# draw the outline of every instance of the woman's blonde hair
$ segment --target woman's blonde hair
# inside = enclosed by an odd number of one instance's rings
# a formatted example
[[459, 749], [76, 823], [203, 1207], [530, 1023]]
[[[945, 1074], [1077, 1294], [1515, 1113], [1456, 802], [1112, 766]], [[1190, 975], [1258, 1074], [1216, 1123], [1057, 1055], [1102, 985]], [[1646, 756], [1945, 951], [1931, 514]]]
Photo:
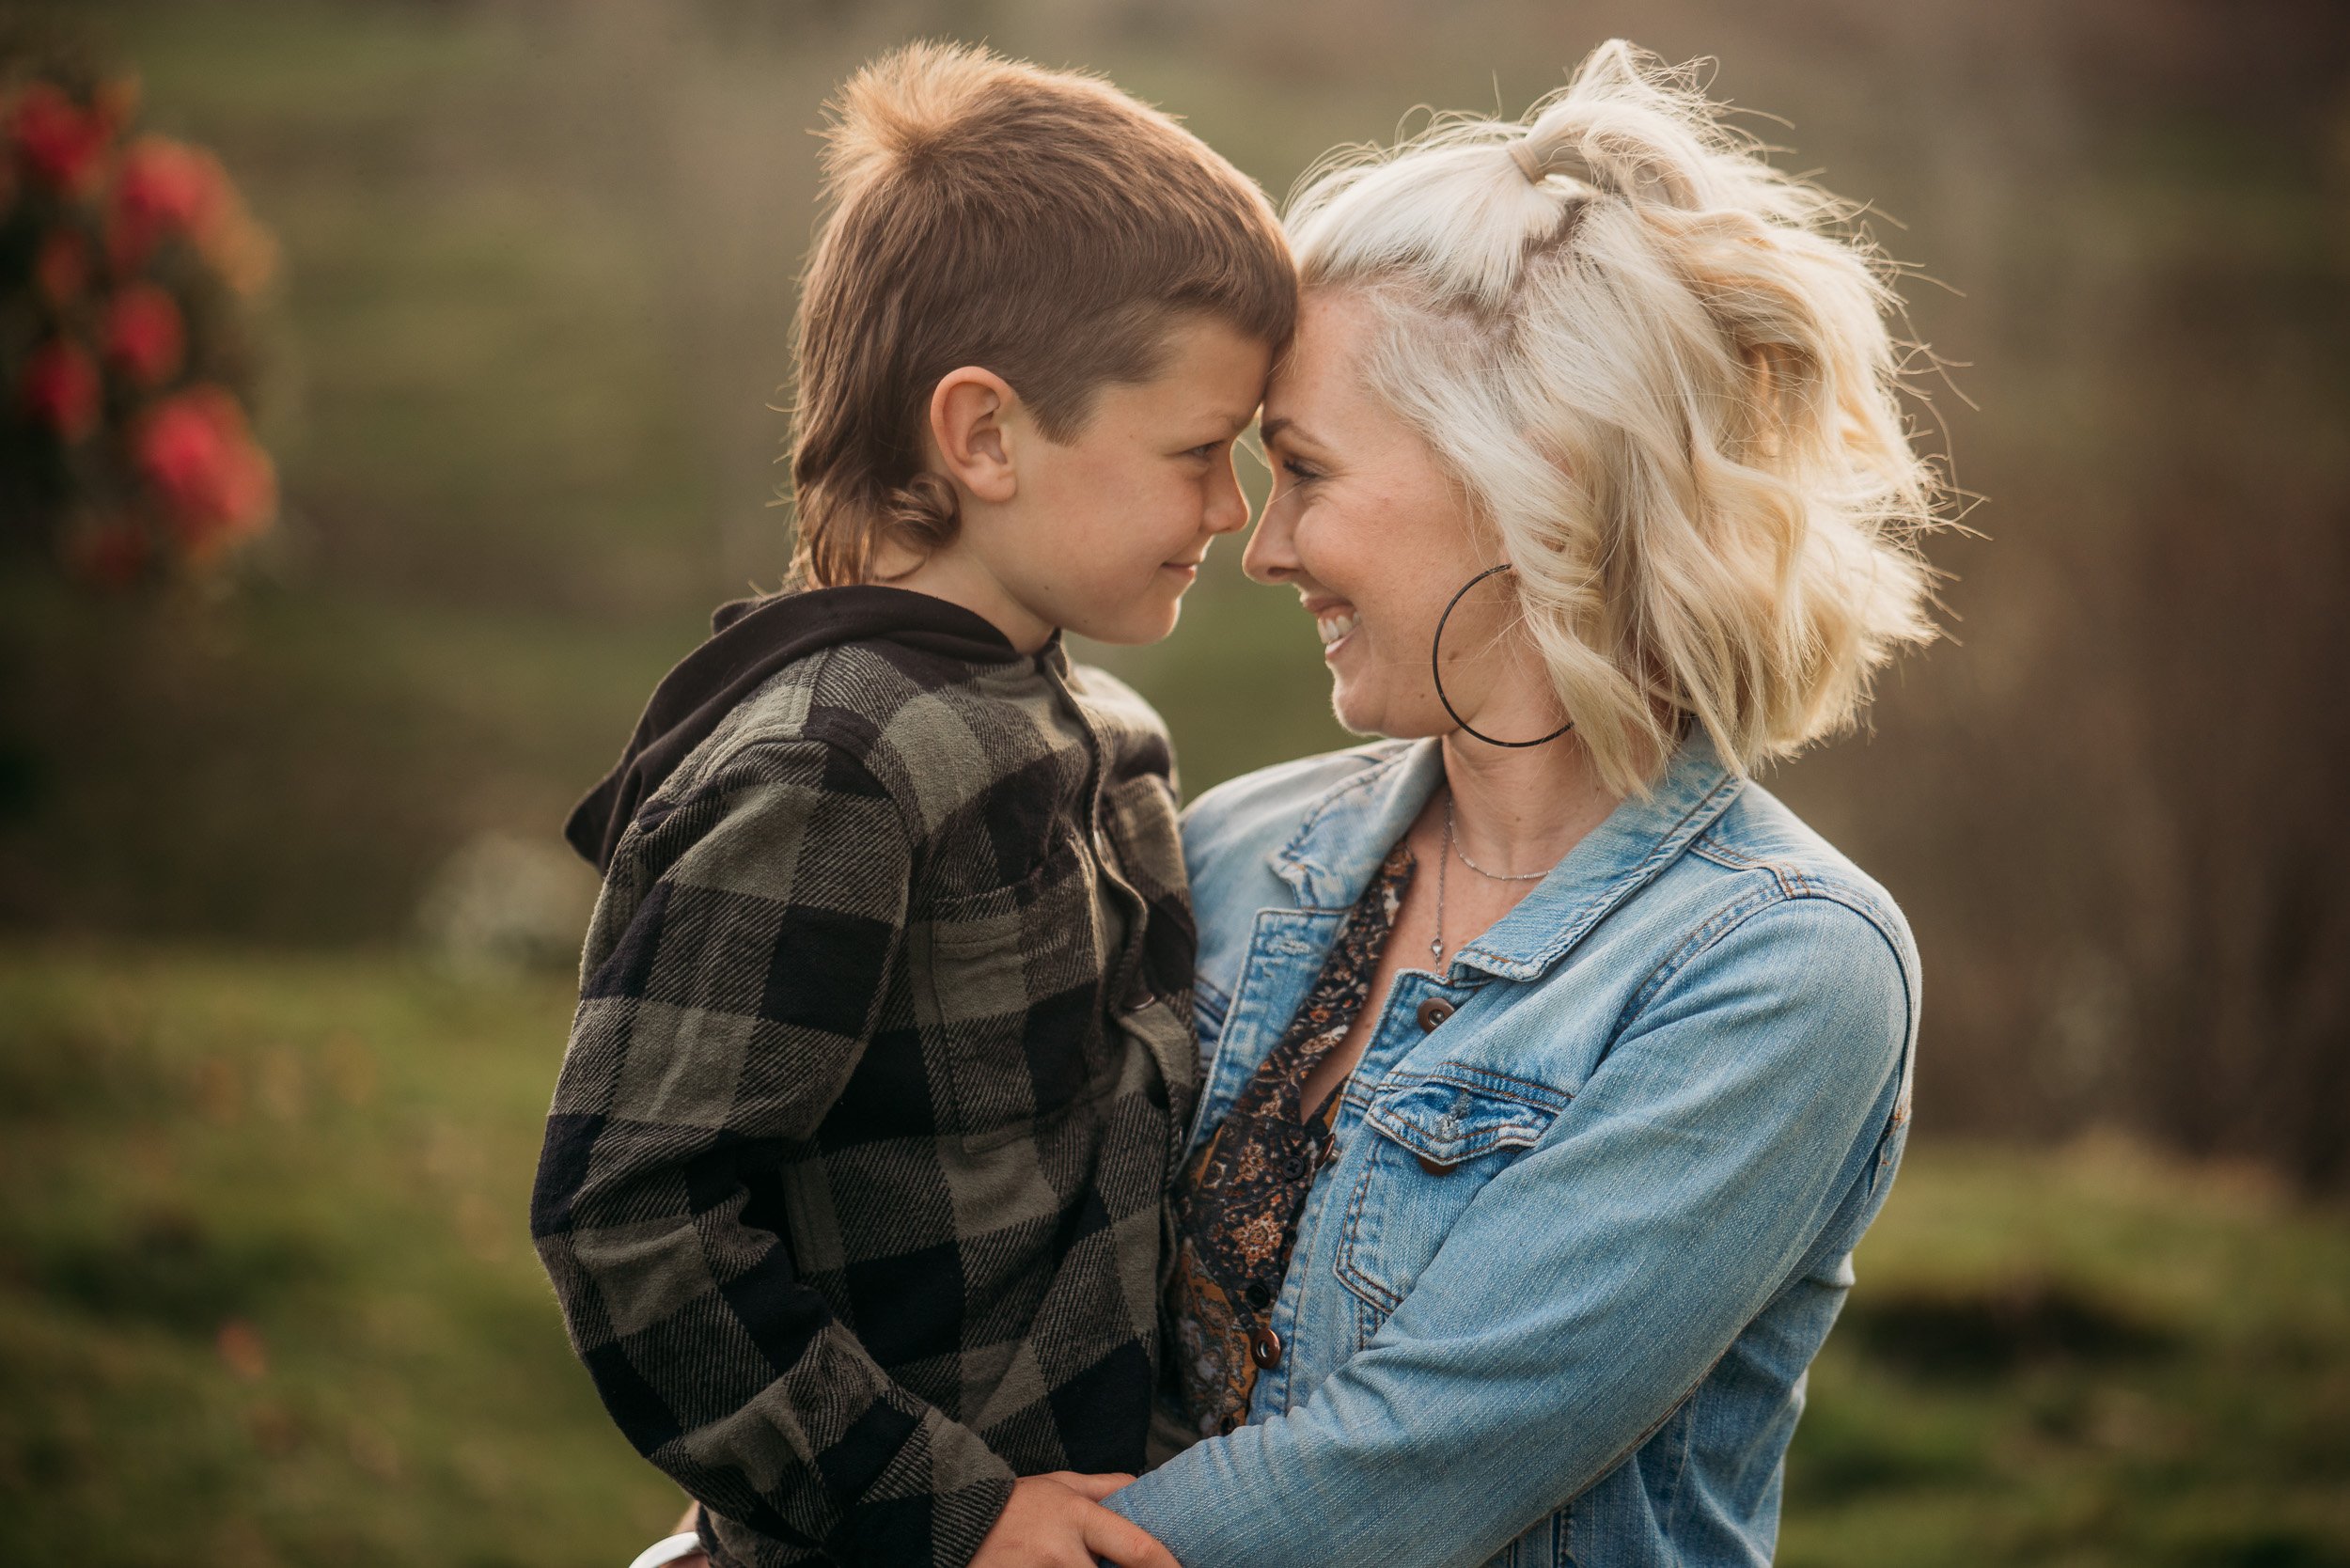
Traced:
[[1854, 210], [1812, 184], [1776, 170], [1680, 71], [1615, 39], [1593, 52], [1566, 86], [1517, 123], [1450, 116], [1392, 151], [1344, 150], [1307, 176], [1287, 217], [1305, 288], [1358, 290], [1382, 321], [1369, 376], [1456, 474], [1513, 571], [1522, 612], [1566, 710], [1611, 788], [1645, 791], [1688, 723], [1701, 726], [1731, 766], [1747, 767], [1850, 724], [1866, 702], [1871, 676], [1900, 646], [1930, 640], [1929, 572], [1914, 544], [1943, 494], [1935, 470], [1914, 452], [1899, 402], [1901, 357], [1889, 330], [1891, 268], [1851, 225]]

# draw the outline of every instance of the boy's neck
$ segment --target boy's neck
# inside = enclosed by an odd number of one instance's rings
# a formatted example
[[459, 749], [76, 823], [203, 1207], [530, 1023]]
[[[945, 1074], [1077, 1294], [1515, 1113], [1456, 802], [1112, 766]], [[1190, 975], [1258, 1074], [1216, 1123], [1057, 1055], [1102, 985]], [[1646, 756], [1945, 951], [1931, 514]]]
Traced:
[[[935, 552], [912, 568], [889, 576], [877, 573], [870, 580], [881, 585], [934, 596], [977, 614], [997, 629], [1019, 652], [1031, 655], [1045, 646], [1058, 629], [1024, 605], [970, 553], [950, 548]], [[876, 564], [885, 567], [895, 564], [885, 559]]]

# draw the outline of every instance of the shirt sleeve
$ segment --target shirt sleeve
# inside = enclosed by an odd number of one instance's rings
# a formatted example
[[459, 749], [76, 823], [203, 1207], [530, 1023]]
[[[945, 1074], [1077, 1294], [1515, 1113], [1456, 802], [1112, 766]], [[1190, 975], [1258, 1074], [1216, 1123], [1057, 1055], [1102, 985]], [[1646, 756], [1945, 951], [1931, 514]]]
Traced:
[[746, 747], [672, 808], [648, 808], [618, 851], [583, 964], [582, 994], [551, 1111], [533, 1201], [533, 1233], [577, 1352], [610, 1413], [635, 1449], [712, 1510], [776, 1542], [785, 1561], [817, 1549], [842, 1563], [957, 1566], [967, 1561], [1010, 1496], [1011, 1471], [979, 1437], [893, 1381], [796, 1270], [776, 1168], [805, 1147], [870, 1040], [906, 917], [913, 849], [901, 813], [871, 772], [838, 748], [800, 740]]
[[1193, 1568], [1267, 1568], [1304, 1561], [1382, 1560], [1471, 1568], [1615, 1467], [1669, 1417], [1815, 1249], [1872, 1153], [1896, 1099], [1909, 1039], [1912, 996], [1904, 958], [1872, 919], [1826, 898], [1768, 905], [1720, 936], [1661, 986], [1539, 1144], [1502, 1171], [1471, 1202], [1386, 1325], [1294, 1411], [1192, 1447], [1108, 1499]]

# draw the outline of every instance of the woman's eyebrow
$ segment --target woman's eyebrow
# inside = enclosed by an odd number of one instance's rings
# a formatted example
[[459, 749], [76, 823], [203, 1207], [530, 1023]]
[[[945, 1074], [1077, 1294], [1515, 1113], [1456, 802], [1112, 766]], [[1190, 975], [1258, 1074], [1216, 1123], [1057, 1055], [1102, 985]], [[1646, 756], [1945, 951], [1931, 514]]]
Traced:
[[1316, 445], [1308, 434], [1295, 425], [1293, 420], [1286, 416], [1278, 416], [1262, 421], [1260, 427], [1260, 441], [1269, 444], [1286, 432], [1293, 432], [1293, 438], [1308, 445]]

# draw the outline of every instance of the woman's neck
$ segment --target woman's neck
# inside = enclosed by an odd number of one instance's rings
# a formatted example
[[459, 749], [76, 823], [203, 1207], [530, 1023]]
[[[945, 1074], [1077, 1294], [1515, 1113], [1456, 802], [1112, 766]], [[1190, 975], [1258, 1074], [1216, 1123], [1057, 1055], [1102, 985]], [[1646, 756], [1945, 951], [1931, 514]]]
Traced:
[[1559, 862], [1614, 809], [1621, 797], [1606, 789], [1578, 736], [1572, 732], [1548, 745], [1523, 748], [1496, 748], [1456, 731], [1442, 740], [1447, 780], [1452, 797], [1454, 839], [1462, 852], [1478, 865], [1496, 874], [1518, 874], [1545, 870]]

